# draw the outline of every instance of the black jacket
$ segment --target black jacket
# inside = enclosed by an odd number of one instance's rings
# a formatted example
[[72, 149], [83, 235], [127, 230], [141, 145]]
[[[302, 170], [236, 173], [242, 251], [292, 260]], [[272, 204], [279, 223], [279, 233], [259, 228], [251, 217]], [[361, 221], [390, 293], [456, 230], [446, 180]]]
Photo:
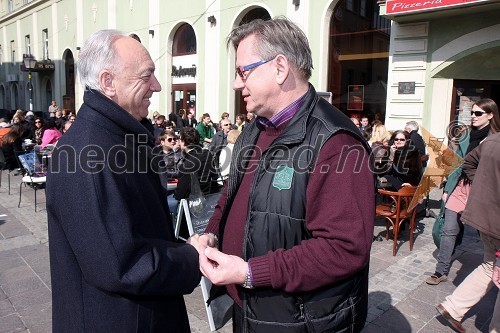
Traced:
[[189, 119], [187, 116], [184, 120], [183, 118], [183, 126], [186, 127], [191, 127], [196, 128], [197, 122], [197, 120], [193, 117], [191, 118], [191, 122], [190, 124]]
[[421, 155], [415, 147], [411, 145], [408, 145], [403, 148], [395, 150], [394, 156], [392, 164], [384, 176], [393, 186], [397, 191], [401, 188], [403, 183], [409, 183], [413, 186], [418, 186], [422, 176], [423, 172], [421, 159]]
[[151, 168], [153, 139], [149, 131], [124, 110], [99, 92], [87, 91], [84, 95], [84, 102], [72, 127], [60, 140], [52, 156], [51, 172], [47, 175], [47, 209], [52, 291], [52, 332], [190, 332], [183, 294], [190, 294], [200, 281], [198, 254], [194, 247], [176, 242], [163, 190], [157, 174]]
[[210, 144], [210, 151], [215, 154], [217, 154], [221, 152], [219, 151], [227, 145], [227, 135], [224, 135], [224, 131], [220, 130], [215, 133]]
[[[315, 167], [316, 159], [324, 143], [334, 134], [339, 131], [345, 131], [359, 140], [361, 149], [371, 150], [358, 130], [348, 118], [330, 104], [316, 94], [314, 89], [311, 85], [304, 104], [277, 139], [263, 152], [252, 183], [252, 189], [250, 194], [243, 248], [243, 259], [247, 260], [280, 249], [290, 249], [313, 236], [306, 226], [306, 190], [310, 171]], [[368, 261], [365, 266], [344, 280], [306, 293], [289, 293], [282, 290], [270, 288], [244, 289], [242, 295], [244, 319], [243, 332], [358, 332], [364, 327], [367, 311], [368, 283]], [[242, 159], [249, 155], [247, 150], [255, 143], [259, 136], [259, 122], [251, 122], [241, 134], [234, 147], [232, 164], [245, 165]], [[219, 229], [219, 239], [223, 243], [223, 232], [230, 208], [244, 175], [244, 168], [231, 168], [228, 183], [226, 202]], [[287, 184], [289, 190], [276, 190], [280, 185], [277, 177], [278, 171], [287, 169], [294, 175]]]
[[181, 159], [179, 167], [179, 179], [176, 190], [174, 192], [174, 196], [176, 200], [186, 199], [189, 197], [191, 190], [191, 175], [195, 175], [198, 179], [203, 194], [215, 193], [219, 191], [219, 187], [217, 184], [217, 176], [215, 168], [213, 155], [209, 150], [200, 148], [202, 146], [197, 146], [190, 151], [184, 154], [184, 158]]

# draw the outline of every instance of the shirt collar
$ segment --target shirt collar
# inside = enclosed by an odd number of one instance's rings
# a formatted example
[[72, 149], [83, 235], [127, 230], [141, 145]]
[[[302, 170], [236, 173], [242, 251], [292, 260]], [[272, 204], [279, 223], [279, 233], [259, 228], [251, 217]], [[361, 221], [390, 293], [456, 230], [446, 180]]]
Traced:
[[262, 117], [257, 117], [257, 121], [262, 125], [267, 128], [271, 127], [276, 128], [290, 120], [297, 112], [302, 106], [305, 99], [307, 92], [305, 94], [285, 108], [281, 111], [276, 114], [269, 119]]

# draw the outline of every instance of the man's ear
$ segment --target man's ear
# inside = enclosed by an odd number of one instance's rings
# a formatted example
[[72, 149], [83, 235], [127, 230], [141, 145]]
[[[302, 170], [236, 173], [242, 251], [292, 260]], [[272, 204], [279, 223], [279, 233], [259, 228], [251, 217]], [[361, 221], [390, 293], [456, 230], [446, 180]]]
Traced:
[[104, 70], [99, 73], [99, 84], [103, 92], [107, 97], [111, 98], [115, 96], [116, 92], [113, 82], [113, 76], [108, 70]]
[[288, 60], [284, 55], [280, 54], [275, 58], [277, 74], [276, 72], [276, 80], [279, 85], [283, 84], [286, 80], [289, 74], [290, 68], [290, 66]]

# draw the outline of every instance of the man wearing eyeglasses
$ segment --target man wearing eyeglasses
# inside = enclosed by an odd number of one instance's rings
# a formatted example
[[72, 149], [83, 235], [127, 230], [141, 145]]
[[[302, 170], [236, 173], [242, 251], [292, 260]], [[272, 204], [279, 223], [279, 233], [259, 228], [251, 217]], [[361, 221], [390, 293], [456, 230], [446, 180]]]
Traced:
[[241, 91], [247, 110], [258, 117], [243, 130], [234, 147], [227, 185], [200, 242], [206, 248], [199, 253], [201, 270], [216, 286], [224, 286], [233, 300], [233, 332], [340, 332], [359, 332], [363, 328], [367, 314], [368, 268], [375, 213], [375, 180], [369, 166], [369, 149], [358, 128], [341, 112], [318, 95], [309, 81], [312, 69], [312, 57], [306, 36], [298, 26], [283, 17], [267, 21], [256, 20], [234, 29], [228, 37], [228, 42], [236, 47], [236, 74], [233, 89]]
[[222, 119], [220, 122], [221, 130], [216, 132], [214, 135], [210, 144], [210, 150], [213, 152], [219, 151], [227, 145], [227, 136], [228, 132], [232, 129], [231, 125], [231, 121], [228, 119]]
[[170, 124], [170, 129], [162, 131], [158, 138], [161, 146], [164, 164], [165, 168], [165, 172], [160, 173], [162, 185], [167, 191], [167, 200], [170, 212], [174, 214], [177, 210], [178, 202], [173, 196], [173, 191], [168, 191], [168, 183], [170, 179], [179, 179], [179, 163], [182, 157], [182, 153], [180, 147], [178, 139]]

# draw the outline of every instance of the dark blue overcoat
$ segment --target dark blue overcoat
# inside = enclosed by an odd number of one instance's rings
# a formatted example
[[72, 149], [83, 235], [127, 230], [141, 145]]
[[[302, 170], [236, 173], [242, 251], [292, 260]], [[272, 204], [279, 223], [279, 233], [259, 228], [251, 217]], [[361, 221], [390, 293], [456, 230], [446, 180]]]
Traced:
[[189, 326], [183, 295], [192, 292], [200, 280], [198, 254], [193, 246], [175, 242], [165, 197], [158, 176], [151, 168], [155, 163], [151, 153], [151, 143], [149, 133], [138, 121], [109, 99], [94, 91], [87, 91], [84, 96], [84, 102], [72, 127], [59, 141], [52, 157], [51, 171], [47, 179], [47, 201], [53, 308], [53, 332], [189, 332]]

